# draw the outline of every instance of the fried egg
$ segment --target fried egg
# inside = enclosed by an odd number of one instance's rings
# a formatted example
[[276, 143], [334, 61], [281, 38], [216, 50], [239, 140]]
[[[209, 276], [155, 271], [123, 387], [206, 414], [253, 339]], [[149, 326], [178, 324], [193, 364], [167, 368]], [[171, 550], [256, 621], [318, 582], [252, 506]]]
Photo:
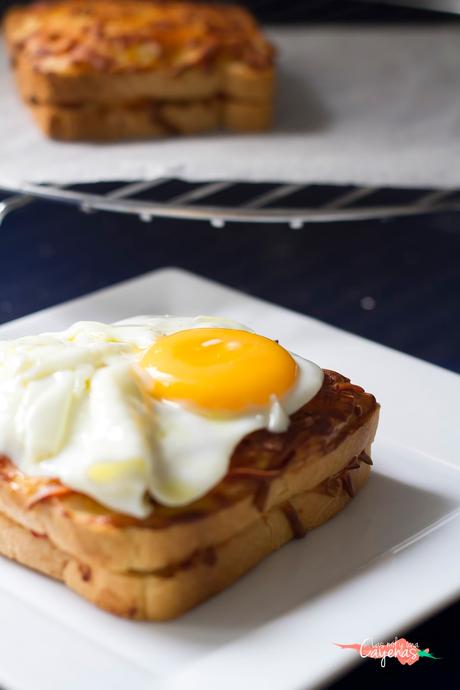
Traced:
[[0, 342], [0, 453], [8, 456], [26, 475], [58, 478], [67, 486], [88, 495], [109, 508], [140, 518], [147, 516], [153, 508], [149, 496], [165, 506], [183, 506], [204, 495], [226, 476], [233, 451], [245, 435], [262, 428], [278, 434], [289, 427], [289, 416], [315, 396], [323, 382], [323, 371], [315, 364], [290, 353], [276, 342], [230, 320], [211, 317], [140, 316], [112, 324], [80, 321], [64, 331]]

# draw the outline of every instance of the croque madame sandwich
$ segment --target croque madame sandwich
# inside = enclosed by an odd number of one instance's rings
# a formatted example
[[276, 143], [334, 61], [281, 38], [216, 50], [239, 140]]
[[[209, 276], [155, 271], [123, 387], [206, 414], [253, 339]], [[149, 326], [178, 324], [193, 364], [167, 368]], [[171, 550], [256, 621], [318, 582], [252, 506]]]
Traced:
[[96, 605], [119, 615], [139, 619], [163, 620], [175, 617], [231, 584], [278, 547], [327, 521], [348, 504], [370, 476], [372, 444], [380, 411], [374, 397], [344, 377], [288, 352], [280, 344], [229, 320], [207, 317], [185, 318], [142, 316], [110, 325], [81, 321], [65, 331], [0, 342], [0, 553], [60, 580]]
[[257, 131], [269, 128], [272, 120], [274, 69], [274, 50], [261, 32], [254, 18], [244, 9], [236, 6], [159, 0], [54, 0], [11, 9], [6, 15], [4, 33], [20, 93], [44, 133], [59, 140], [112, 140], [198, 133], [221, 127], [238, 131]]

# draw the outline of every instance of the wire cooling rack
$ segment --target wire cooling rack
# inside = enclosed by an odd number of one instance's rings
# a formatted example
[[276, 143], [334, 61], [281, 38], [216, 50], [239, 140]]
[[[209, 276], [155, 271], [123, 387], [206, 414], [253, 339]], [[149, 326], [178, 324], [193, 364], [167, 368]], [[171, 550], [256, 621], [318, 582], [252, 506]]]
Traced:
[[[166, 178], [158, 179], [114, 185], [104, 193], [95, 193], [90, 185], [68, 188], [38, 184], [24, 184], [20, 186], [1, 186], [7, 195], [0, 203], [0, 223], [12, 212], [39, 199], [70, 204], [87, 213], [101, 211], [133, 215], [148, 223], [156, 218], [170, 218], [210, 222], [214, 227], [222, 227], [227, 223], [275, 223], [286, 224], [296, 230], [308, 223], [352, 221], [398, 217], [460, 210], [460, 190], [394, 190], [389, 196], [384, 188], [366, 186], [340, 187], [294, 184], [254, 184], [231, 182], [181, 183], [186, 189], [177, 195], [177, 188], [168, 196], [168, 183], [172, 182]], [[244, 184], [246, 201], [237, 203], [228, 201], [238, 186]]]

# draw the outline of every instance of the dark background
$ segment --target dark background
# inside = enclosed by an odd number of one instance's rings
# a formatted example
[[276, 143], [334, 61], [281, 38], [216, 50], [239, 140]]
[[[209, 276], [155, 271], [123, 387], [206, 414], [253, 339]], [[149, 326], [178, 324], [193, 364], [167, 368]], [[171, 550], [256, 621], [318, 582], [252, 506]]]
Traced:
[[[211, 228], [208, 224], [155, 220], [153, 224], [144, 224], [135, 219], [103, 213], [85, 216], [72, 208], [39, 201], [10, 215], [0, 229], [0, 323], [158, 267], [176, 265], [294, 309], [460, 373], [460, 216], [451, 214], [346, 224], [309, 225], [299, 232], [279, 226], [230, 225], [222, 231]], [[406, 688], [438, 684], [445, 688], [460, 687], [460, 667], [457, 663], [459, 604], [455, 604], [412, 630], [397, 630], [393, 633], [430, 648], [440, 661], [423, 660], [409, 669], [390, 659], [384, 670], [374, 661], [365, 662], [331, 687], [335, 690], [367, 688]], [[341, 0], [307, 1], [257, 0], [246, 2], [266, 21], [345, 22], [416, 22], [459, 21], [457, 16]], [[323, 199], [335, 190], [310, 187], [296, 203], [307, 205]], [[249, 193], [246, 185], [241, 185], [221, 202], [236, 203]], [[403, 201], [412, 197], [409, 191], [385, 190], [386, 201]], [[166, 189], [158, 189], [158, 197], [183, 191], [184, 184], [173, 180]], [[364, 297], [372, 297], [376, 306], [369, 311], [362, 307]], [[101, 185], [99, 191], [107, 191], [111, 186]], [[10, 3], [1, 2], [3, 10]]]
[[[411, 8], [392, 6], [381, 3], [368, 3], [364, 0], [360, 1], [338, 0], [228, 0], [249, 7], [264, 22], [293, 22], [297, 21], [320, 22], [360, 22], [387, 21], [391, 22], [410, 21], [432, 22], [437, 21], [446, 21], [446, 14], [441, 12], [418, 10]], [[28, 0], [0, 0], [0, 12], [12, 5], [27, 4]], [[437, 0], [432, 0], [434, 6]], [[227, 0], [219, 0], [223, 3]]]

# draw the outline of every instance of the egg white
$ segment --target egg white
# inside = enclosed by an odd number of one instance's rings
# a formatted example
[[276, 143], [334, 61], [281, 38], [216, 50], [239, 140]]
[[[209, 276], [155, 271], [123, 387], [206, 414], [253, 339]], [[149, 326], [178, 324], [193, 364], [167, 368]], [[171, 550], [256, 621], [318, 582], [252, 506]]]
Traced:
[[191, 328], [229, 328], [250, 330], [236, 322], [214, 317], [140, 316], [110, 325], [96, 322], [78, 322], [65, 331], [0, 342], [0, 453], [9, 457], [27, 475], [59, 478], [67, 486], [90, 496], [109, 508], [138, 517], [145, 517], [152, 509], [148, 494], [161, 503], [172, 506], [186, 505], [205, 494], [225, 476], [234, 449], [244, 436], [264, 427], [275, 433], [285, 431], [289, 424], [289, 416], [316, 395], [322, 384], [323, 372], [317, 365], [295, 355], [299, 374], [293, 389], [281, 400], [274, 397], [268, 407], [233, 416], [218, 417], [201, 414], [185, 405], [152, 398], [147, 392], [145, 375], [138, 364], [143, 352], [160, 336]]

